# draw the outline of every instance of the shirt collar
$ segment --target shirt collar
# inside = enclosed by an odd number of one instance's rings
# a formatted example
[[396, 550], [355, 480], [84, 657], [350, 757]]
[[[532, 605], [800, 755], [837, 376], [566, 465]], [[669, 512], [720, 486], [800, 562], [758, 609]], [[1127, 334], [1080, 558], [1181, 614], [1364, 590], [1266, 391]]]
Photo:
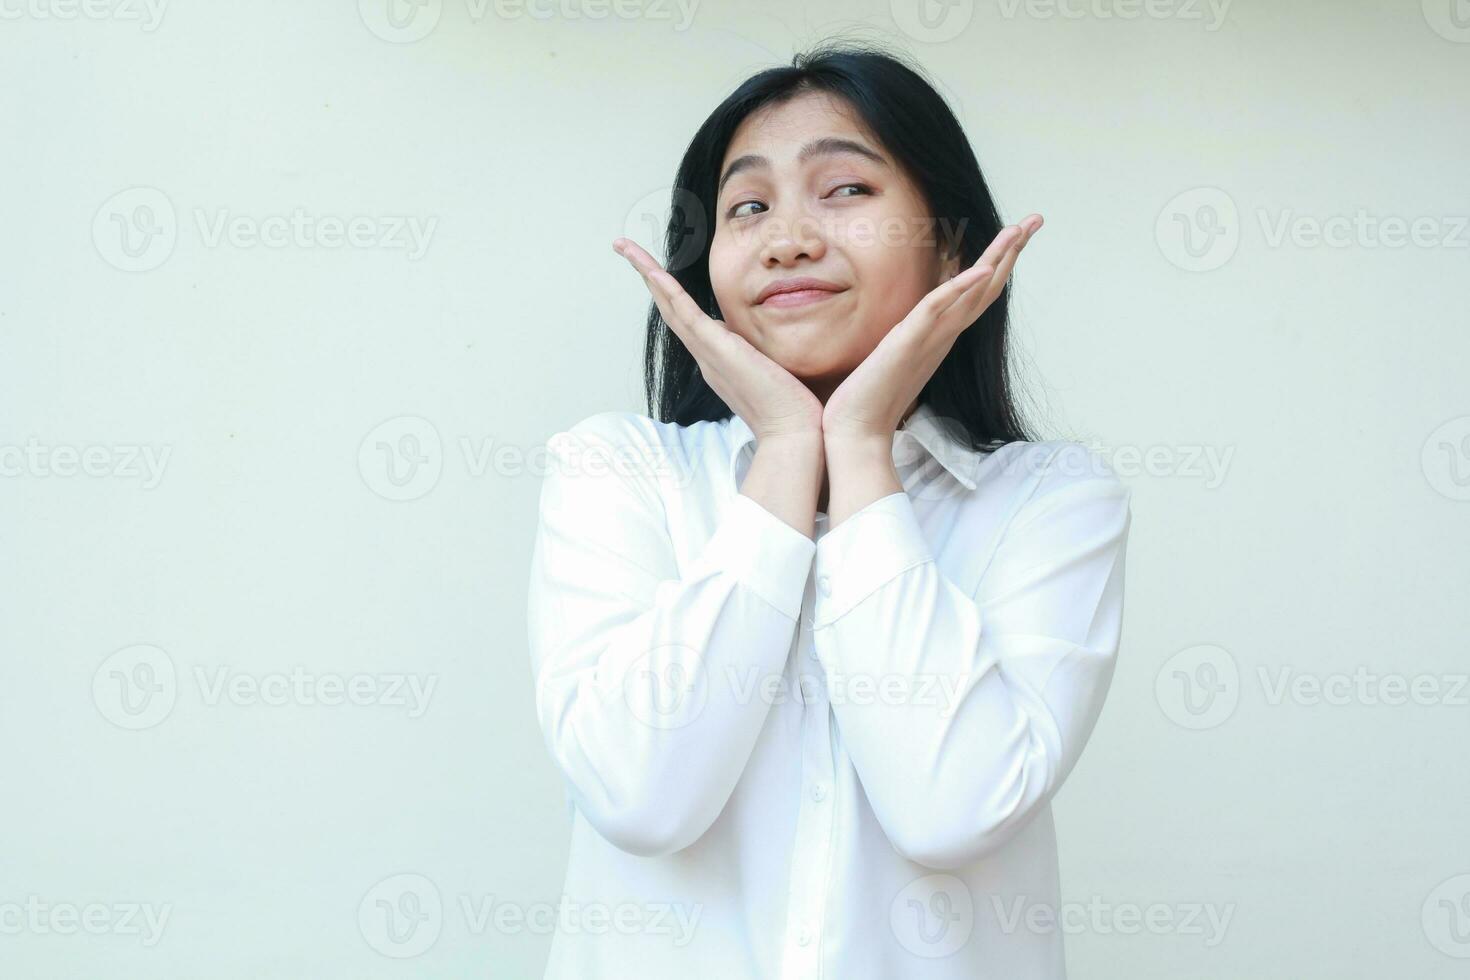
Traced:
[[[920, 403], [894, 435], [894, 462], [901, 467], [917, 461], [917, 453], [912, 447], [917, 445], [969, 490], [976, 488], [976, 472], [983, 458], [958, 441], [947, 432], [939, 418], [927, 404]], [[738, 477], [737, 465], [744, 449], [755, 444], [755, 435], [743, 418], [733, 411], [728, 421], [730, 445], [730, 472]]]

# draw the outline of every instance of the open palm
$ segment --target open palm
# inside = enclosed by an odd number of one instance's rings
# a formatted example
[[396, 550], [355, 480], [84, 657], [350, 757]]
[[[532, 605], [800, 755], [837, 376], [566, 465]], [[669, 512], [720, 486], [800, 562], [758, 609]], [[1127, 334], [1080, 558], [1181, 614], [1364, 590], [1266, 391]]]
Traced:
[[664, 320], [696, 359], [702, 376], [716, 394], [749, 425], [757, 437], [820, 433], [823, 405], [807, 386], [723, 323], [708, 316], [673, 277], [636, 243], [621, 237], [614, 241], [614, 249], [632, 264], [642, 276]]
[[1037, 213], [1000, 232], [975, 264], [929, 292], [899, 324], [895, 325], [828, 398], [822, 418], [824, 442], [873, 440], [889, 444], [907, 409], [928, 382], [961, 333], [974, 322], [1002, 292], [1017, 257], [1044, 219]]

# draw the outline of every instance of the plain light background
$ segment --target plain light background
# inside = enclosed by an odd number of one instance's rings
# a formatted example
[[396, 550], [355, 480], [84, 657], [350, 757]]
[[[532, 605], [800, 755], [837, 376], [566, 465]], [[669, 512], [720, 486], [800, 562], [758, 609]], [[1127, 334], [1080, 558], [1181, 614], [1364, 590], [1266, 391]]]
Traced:
[[[1470, 6], [1459, 2], [1165, 2], [740, 3], [484, 4], [462, 0], [165, 4], [8, 0], [0, 5], [0, 591], [0, 974], [8, 978], [540, 977], [550, 940], [538, 909], [560, 894], [568, 829], [561, 786], [535, 722], [525, 631], [525, 588], [545, 440], [593, 411], [640, 408], [645, 289], [609, 244], [626, 233], [651, 246], [678, 159], [701, 120], [742, 79], [836, 32], [911, 52], [959, 114], [1007, 221], [1040, 210], [1048, 222], [1018, 265], [1013, 312], [1022, 372], [1043, 437], [1095, 442], [1134, 489], [1123, 645], [1107, 705], [1085, 755], [1056, 800], [1071, 975], [1079, 978], [1464, 976], [1470, 951], [1470, 665], [1470, 396], [1467, 335]], [[414, 915], [419, 932], [390, 934], [385, 914]], [[337, 682], [363, 702], [328, 704]]]

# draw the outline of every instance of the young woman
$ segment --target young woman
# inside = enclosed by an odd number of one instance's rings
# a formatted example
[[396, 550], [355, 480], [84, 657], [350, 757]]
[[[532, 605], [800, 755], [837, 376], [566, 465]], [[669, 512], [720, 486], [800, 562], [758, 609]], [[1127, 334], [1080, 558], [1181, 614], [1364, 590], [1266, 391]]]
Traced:
[[1002, 227], [972, 151], [950, 108], [915, 69], [879, 50], [833, 47], [749, 78], [705, 120], [678, 169], [665, 268], [626, 238], [614, 243], [652, 292], [646, 355], [650, 418], [627, 412], [596, 413], [551, 440], [532, 567], [529, 626], [539, 724], [566, 785], [573, 829], [565, 888], [547, 978], [1058, 978], [1064, 976], [1057, 856], [1050, 801], [1077, 761], [1105, 700], [1120, 636], [1129, 490], [1081, 443], [1029, 440], [1018, 417], [1006, 368], [1007, 277], [1042, 217]]

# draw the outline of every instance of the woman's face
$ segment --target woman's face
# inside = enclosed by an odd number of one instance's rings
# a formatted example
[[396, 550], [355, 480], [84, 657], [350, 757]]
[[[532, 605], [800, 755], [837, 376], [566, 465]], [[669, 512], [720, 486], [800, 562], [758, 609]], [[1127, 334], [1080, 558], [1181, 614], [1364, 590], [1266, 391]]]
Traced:
[[[824, 398], [929, 291], [958, 270], [955, 264], [942, 262], [944, 240], [928, 214], [921, 194], [882, 146], [867, 133], [841, 99], [818, 93], [807, 93], [747, 117], [734, 135], [722, 165], [709, 267], [714, 294], [726, 324]], [[823, 280], [836, 290], [760, 299], [766, 287], [797, 276]]]

